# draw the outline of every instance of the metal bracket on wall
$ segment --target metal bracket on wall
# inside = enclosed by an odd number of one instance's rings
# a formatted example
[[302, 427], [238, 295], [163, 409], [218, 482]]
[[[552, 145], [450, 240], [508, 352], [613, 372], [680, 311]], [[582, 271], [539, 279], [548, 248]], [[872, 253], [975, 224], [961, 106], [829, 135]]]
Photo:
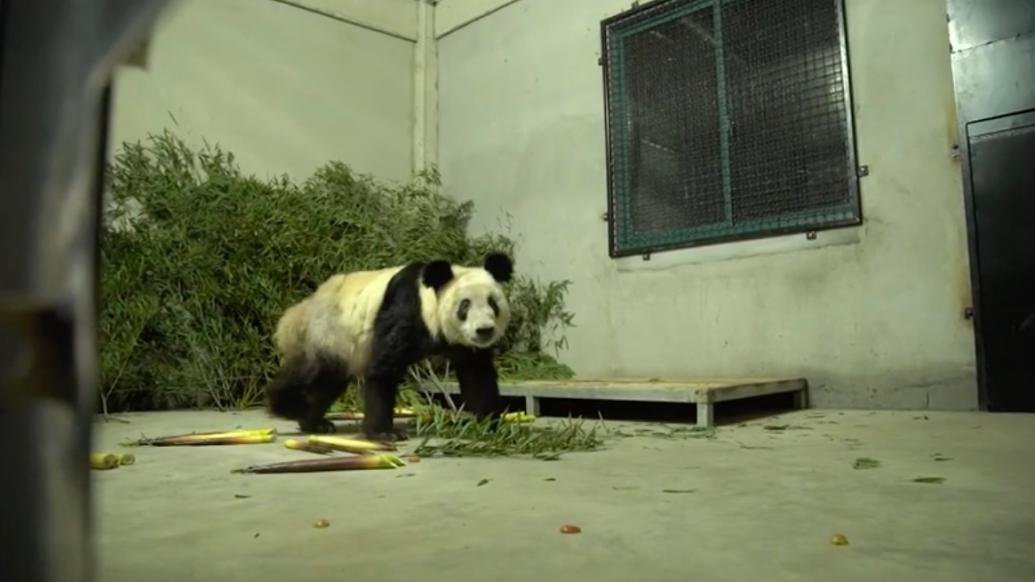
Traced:
[[862, 165], [857, 168], [857, 177], [865, 177], [869, 175], [869, 165]]
[[647, 261], [651, 260], [651, 253], [647, 252], [649, 253], [645, 253], [642, 255], [642, 259], [643, 261]]
[[74, 377], [73, 367], [75, 352], [74, 321], [55, 307], [26, 305], [26, 301], [13, 301], [10, 305], [5, 301], [0, 306], [0, 342], [6, 354], [11, 354], [0, 364], [0, 380], [10, 389], [0, 394], [0, 410], [13, 409], [32, 399], [51, 399], [73, 406], [77, 405], [77, 384]]
[[601, 220], [605, 222], [609, 222], [610, 217], [608, 212], [604, 212], [601, 216]]
[[124, 64], [129, 67], [133, 67], [145, 70], [148, 69], [149, 60], [151, 49], [151, 37], [146, 37], [137, 43], [135, 48], [128, 54], [124, 60]]
[[974, 313], [973, 307], [967, 306], [969, 307], [965, 307], [963, 311], [963, 315], [964, 319], [969, 320], [973, 319]]
[[960, 148], [959, 144], [952, 144], [950, 151], [950, 157], [953, 159], [960, 159]]
[[817, 232], [815, 231], [809, 231], [805, 234], [807, 240], [816, 240], [817, 238]]

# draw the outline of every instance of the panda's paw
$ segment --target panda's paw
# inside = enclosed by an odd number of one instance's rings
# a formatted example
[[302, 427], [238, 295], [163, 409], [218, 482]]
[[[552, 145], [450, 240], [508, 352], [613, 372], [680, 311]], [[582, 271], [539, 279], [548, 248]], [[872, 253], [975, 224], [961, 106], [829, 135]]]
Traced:
[[336, 426], [330, 420], [323, 419], [311, 422], [303, 422], [299, 424], [301, 431], [314, 434], [332, 434], [336, 432]]

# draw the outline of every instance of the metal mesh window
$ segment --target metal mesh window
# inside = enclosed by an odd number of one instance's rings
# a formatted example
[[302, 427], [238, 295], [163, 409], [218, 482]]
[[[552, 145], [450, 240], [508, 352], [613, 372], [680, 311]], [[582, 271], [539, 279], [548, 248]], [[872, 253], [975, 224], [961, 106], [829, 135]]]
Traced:
[[615, 256], [856, 224], [860, 221], [843, 19], [842, 0], [661, 0], [602, 22], [607, 127], [610, 251]]

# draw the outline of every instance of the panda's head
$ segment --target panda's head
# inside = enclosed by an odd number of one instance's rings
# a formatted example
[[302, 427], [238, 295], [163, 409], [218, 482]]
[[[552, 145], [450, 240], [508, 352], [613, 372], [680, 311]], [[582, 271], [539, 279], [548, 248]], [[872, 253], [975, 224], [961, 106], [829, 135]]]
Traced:
[[421, 275], [423, 284], [435, 290], [437, 300], [434, 316], [444, 340], [449, 344], [477, 348], [487, 348], [493, 345], [504, 335], [511, 316], [510, 307], [502, 285], [511, 279], [513, 272], [512, 260], [502, 253], [493, 253], [486, 256], [481, 267], [467, 267], [455, 266], [445, 261], [436, 261], [426, 264]]

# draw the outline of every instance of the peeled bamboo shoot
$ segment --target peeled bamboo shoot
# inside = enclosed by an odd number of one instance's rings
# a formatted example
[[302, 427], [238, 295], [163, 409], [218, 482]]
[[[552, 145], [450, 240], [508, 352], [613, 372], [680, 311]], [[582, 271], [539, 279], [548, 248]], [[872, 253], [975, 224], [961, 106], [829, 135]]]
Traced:
[[233, 470], [236, 473], [267, 474], [354, 470], [392, 469], [406, 465], [397, 456], [388, 454], [379, 455], [345, 456], [302, 460], [252, 466], [241, 469]]
[[354, 453], [363, 454], [371, 454], [380, 451], [392, 451], [396, 450], [393, 445], [386, 443], [341, 437], [324, 435], [310, 435], [308, 439], [308, 443], [323, 445], [337, 450]]
[[331, 447], [317, 443], [312, 443], [295, 439], [288, 439], [284, 441], [285, 447], [290, 449], [304, 451], [319, 454], [330, 454], [336, 450]]
[[247, 444], [267, 443], [275, 441], [277, 433], [275, 429], [247, 429], [231, 431], [196, 433], [150, 438], [143, 438], [128, 444], [139, 446], [193, 446]]

